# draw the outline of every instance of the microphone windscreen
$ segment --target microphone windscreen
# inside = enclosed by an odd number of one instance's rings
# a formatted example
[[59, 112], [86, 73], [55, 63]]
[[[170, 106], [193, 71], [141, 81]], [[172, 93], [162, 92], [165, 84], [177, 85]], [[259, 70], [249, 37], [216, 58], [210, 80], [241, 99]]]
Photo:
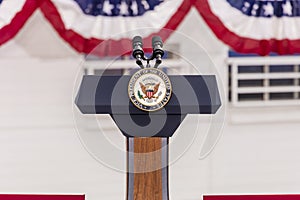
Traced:
[[163, 47], [163, 43], [161, 37], [157, 36], [154, 36], [152, 39], [152, 45], [153, 49], [155, 45], [157, 43], [159, 43], [160, 46]]
[[140, 36], [135, 36], [132, 40], [133, 49], [137, 43], [141, 43], [139, 44], [142, 48], [143, 44], [142, 37]]

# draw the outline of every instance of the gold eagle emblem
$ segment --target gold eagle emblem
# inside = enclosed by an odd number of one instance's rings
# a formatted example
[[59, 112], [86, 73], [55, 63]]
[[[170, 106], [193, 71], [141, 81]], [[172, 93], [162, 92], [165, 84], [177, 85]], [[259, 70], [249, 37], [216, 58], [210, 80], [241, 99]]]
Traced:
[[156, 84], [150, 83], [145, 84], [145, 85], [140, 82], [140, 84], [139, 82], [142, 91], [145, 96], [141, 97], [144, 99], [145, 98], [151, 99], [153, 98], [157, 98], [159, 97], [154, 95], [158, 92], [160, 84], [161, 83]]

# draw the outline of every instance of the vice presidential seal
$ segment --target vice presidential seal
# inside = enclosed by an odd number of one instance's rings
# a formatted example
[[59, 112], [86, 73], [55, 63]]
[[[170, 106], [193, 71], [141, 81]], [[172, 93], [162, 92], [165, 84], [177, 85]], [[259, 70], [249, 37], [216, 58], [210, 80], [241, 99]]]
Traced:
[[158, 110], [162, 108], [167, 104], [170, 99], [172, 90], [171, 83], [167, 75], [162, 71], [156, 68], [144, 68], [136, 72], [131, 78], [128, 85], [128, 91], [129, 97], [132, 103], [138, 108], [145, 111], [154, 111]]

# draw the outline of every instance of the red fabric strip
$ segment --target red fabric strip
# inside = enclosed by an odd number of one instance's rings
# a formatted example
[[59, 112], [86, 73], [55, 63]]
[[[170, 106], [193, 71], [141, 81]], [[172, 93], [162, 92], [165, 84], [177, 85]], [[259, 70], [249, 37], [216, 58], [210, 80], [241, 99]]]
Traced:
[[0, 29], [0, 45], [1, 45], [13, 38], [24, 25], [27, 21], [29, 18], [37, 8], [38, 6], [38, 1], [36, 0], [27, 0], [22, 9], [22, 10], [17, 13], [14, 17], [10, 23]]

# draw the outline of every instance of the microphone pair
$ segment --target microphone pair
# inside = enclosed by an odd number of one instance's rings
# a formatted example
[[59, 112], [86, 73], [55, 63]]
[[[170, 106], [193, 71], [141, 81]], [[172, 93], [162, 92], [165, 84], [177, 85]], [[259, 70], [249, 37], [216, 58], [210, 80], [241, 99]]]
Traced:
[[153, 49], [151, 57], [149, 58], [146, 57], [143, 50], [143, 44], [142, 37], [140, 36], [135, 36], [132, 41], [132, 45], [133, 49], [132, 55], [136, 60], [137, 65], [138, 65], [142, 68], [144, 68], [143, 61], [142, 63], [143, 60], [147, 61], [147, 67], [150, 67], [149, 61], [152, 60], [156, 59], [156, 61], [154, 67], [155, 68], [157, 68], [162, 62], [162, 58], [164, 54], [163, 47], [163, 43], [161, 37], [157, 36], [154, 36], [152, 39], [152, 49]]

